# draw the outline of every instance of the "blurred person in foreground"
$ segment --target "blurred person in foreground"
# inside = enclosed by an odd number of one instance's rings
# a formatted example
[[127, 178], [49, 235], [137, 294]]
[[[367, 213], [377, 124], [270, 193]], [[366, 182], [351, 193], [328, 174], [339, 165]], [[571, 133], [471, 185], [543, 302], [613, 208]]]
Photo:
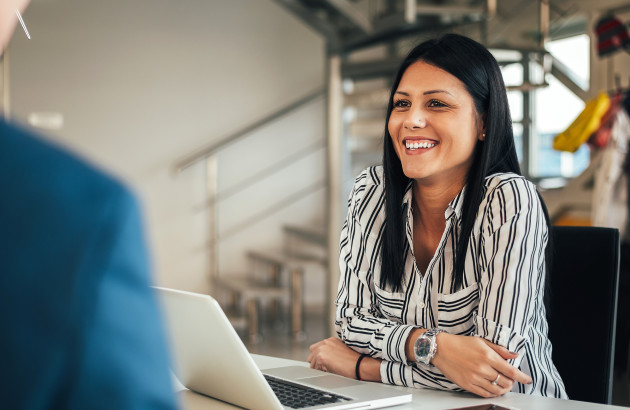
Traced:
[[[73, 156], [0, 119], [0, 327], [2, 334], [0, 338], [0, 407], [10, 409], [170, 409], [176, 407], [168, 366], [168, 355], [163, 328], [155, 299], [149, 286], [150, 275], [138, 208], [133, 196], [122, 185]], [[24, 11], [29, 0], [1, 0], [0, 5], [0, 50], [4, 50], [18, 21], [16, 10]]]

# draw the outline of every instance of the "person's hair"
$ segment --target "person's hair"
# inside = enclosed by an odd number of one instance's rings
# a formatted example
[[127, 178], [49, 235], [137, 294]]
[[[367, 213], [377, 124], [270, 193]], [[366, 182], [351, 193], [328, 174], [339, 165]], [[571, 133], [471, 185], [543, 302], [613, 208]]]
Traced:
[[[493, 173], [506, 172], [521, 174], [514, 143], [512, 124], [505, 87], [500, 69], [494, 57], [485, 47], [473, 40], [457, 34], [447, 34], [439, 38], [426, 41], [415, 47], [403, 61], [397, 73], [391, 90], [386, 119], [384, 139], [383, 166], [384, 171], [386, 220], [381, 251], [381, 287], [390, 286], [396, 291], [401, 290], [404, 273], [405, 257], [407, 250], [405, 221], [402, 204], [404, 193], [411, 179], [405, 175], [388, 130], [388, 125], [393, 107], [393, 98], [403, 75], [409, 66], [416, 62], [421, 61], [444, 70], [460, 80], [472, 98], [479, 118], [483, 119], [485, 136], [484, 141], [478, 140], [474, 149], [472, 165], [467, 175], [462, 210], [461, 230], [455, 252], [454, 267], [452, 274], [453, 290], [459, 289], [463, 283], [466, 252], [476, 216], [485, 191], [484, 186], [485, 178]], [[540, 198], [547, 224], [549, 220], [544, 201]], [[549, 258], [545, 260], [549, 267]], [[550, 253], [549, 245], [546, 254]]]

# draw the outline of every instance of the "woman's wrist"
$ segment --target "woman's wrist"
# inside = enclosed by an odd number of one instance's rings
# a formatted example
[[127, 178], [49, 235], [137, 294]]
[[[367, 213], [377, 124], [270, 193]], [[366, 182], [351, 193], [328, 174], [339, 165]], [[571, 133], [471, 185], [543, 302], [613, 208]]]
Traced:
[[358, 367], [358, 372], [360, 376], [360, 380], [365, 381], [370, 381], [381, 382], [381, 378], [380, 371], [381, 360], [367, 356], [361, 360], [361, 361]]
[[435, 354], [430, 362], [439, 369], [440, 368], [439, 364], [444, 355], [443, 352], [446, 348], [446, 344], [443, 340], [451, 335], [446, 332], [439, 332], [435, 337], [436, 345], [436, 349]]
[[355, 369], [355, 378], [358, 380], [363, 380], [361, 379], [360, 370], [360, 364], [365, 357], [367, 357], [369, 356], [363, 353], [361, 353], [356, 362]]

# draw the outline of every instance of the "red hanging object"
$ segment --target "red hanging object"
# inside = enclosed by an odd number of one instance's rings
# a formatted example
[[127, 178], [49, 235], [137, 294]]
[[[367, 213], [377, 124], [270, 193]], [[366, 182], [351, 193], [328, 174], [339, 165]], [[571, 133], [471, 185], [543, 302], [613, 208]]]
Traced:
[[612, 54], [617, 51], [623, 49], [630, 53], [630, 37], [626, 25], [620, 20], [612, 15], [606, 15], [597, 22], [595, 26], [595, 32], [597, 36], [597, 51], [600, 58]]

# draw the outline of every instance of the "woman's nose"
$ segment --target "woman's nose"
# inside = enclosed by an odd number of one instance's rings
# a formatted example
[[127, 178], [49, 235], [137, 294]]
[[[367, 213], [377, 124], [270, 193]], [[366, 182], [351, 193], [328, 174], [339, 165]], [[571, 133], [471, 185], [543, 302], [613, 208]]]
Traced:
[[426, 119], [420, 114], [418, 113], [409, 113], [403, 124], [406, 129], [421, 129], [426, 127], [427, 125]]

